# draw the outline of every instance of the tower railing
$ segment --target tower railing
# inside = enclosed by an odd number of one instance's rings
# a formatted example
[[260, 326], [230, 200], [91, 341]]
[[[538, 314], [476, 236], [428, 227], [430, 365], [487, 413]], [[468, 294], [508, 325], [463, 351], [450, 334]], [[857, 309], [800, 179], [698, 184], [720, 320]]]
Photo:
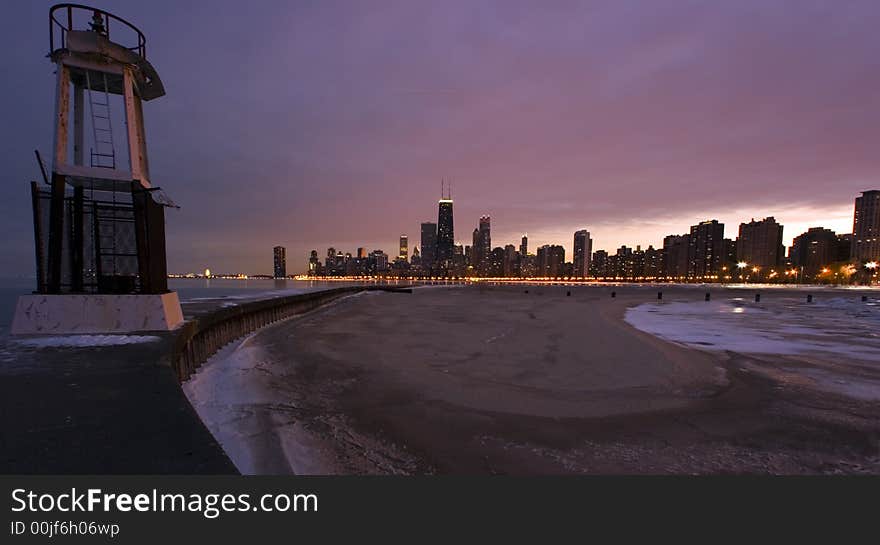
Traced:
[[[145, 45], [145, 38], [142, 32], [132, 24], [121, 18], [103, 10], [79, 4], [64, 3], [51, 6], [49, 16], [49, 23], [50, 55], [56, 51], [56, 42], [60, 49], [65, 49], [67, 44], [67, 32], [74, 30], [96, 30], [87, 25], [80, 28], [75, 28], [75, 23], [85, 20], [102, 25], [99, 33], [110, 40], [111, 34], [111, 21], [114, 22], [112, 29], [127, 29], [134, 34], [128, 44], [116, 42], [145, 59], [146, 59]], [[132, 45], [131, 41], [137, 42]]]

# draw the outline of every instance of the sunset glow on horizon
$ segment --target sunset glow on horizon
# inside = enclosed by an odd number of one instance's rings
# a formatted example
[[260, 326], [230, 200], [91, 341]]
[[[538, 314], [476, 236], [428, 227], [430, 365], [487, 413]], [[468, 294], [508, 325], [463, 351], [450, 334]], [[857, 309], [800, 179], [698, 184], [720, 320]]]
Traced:
[[[144, 4], [126, 0], [112, 6], [145, 30], [150, 58], [166, 83], [167, 98], [145, 105], [152, 177], [182, 207], [167, 214], [169, 271], [202, 270], [207, 262], [216, 273], [269, 273], [273, 245], [286, 246], [289, 272], [304, 272], [309, 250], [379, 248], [394, 254], [401, 233], [417, 248], [420, 222], [436, 220], [441, 177], [454, 180], [455, 238], [467, 245], [482, 213], [492, 216], [493, 245], [515, 244], [527, 231], [532, 245], [561, 244], [570, 252], [574, 230], [588, 228], [597, 250], [662, 244], [664, 235], [683, 233], [700, 220], [717, 219], [725, 224], [725, 236], [734, 239], [740, 222], [772, 216], [784, 225], [784, 242], [817, 225], [847, 234], [852, 228], [853, 201], [859, 192], [880, 187], [880, 110], [877, 105], [880, 5], [873, 2], [819, 5], [764, 1], [696, 4], [689, 2], [596, 2], [548, 6], [532, 2], [375, 2], [265, 3], [243, 15], [239, 3], [221, 1], [177, 14], [168, 0]], [[16, 73], [19, 84], [1, 106], [8, 124], [22, 129], [6, 133], [8, 177], [16, 183], [39, 178], [32, 149], [49, 150], [53, 80], [44, 35], [30, 30], [43, 21], [48, 4], [34, 2], [9, 7], [10, 20], [30, 22], [10, 28], [6, 38], [20, 54], [2, 59], [4, 73]], [[13, 274], [31, 274], [33, 258], [28, 196], [10, 182], [3, 197], [2, 229], [11, 236], [2, 266]]]

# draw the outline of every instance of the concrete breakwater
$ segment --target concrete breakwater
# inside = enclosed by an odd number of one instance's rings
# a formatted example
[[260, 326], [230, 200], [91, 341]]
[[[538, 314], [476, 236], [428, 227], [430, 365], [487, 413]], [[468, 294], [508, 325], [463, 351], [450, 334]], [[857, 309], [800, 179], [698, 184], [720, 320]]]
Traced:
[[225, 345], [268, 324], [307, 312], [344, 296], [364, 291], [382, 291], [402, 293], [410, 293], [412, 288], [404, 287], [372, 286], [349, 286], [308, 293], [255, 301], [218, 309], [190, 320], [183, 324], [172, 342], [170, 363], [179, 381], [184, 382], [197, 370], [199, 366]]

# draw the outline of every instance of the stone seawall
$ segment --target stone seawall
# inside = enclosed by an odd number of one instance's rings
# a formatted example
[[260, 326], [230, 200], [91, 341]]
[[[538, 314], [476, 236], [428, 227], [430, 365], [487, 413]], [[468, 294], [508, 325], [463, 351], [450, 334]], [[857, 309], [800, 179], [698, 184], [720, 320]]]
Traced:
[[220, 309], [190, 320], [183, 324], [172, 342], [170, 363], [179, 381], [184, 382], [197, 370], [199, 366], [225, 345], [268, 324], [307, 312], [342, 297], [364, 291], [384, 291], [402, 293], [411, 293], [411, 288], [376, 286], [355, 286], [330, 289], [321, 291], [256, 301]]

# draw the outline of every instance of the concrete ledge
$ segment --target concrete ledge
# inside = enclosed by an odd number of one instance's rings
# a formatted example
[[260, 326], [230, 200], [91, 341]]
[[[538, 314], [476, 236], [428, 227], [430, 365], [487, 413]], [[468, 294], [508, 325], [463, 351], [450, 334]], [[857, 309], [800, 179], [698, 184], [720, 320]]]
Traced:
[[147, 295], [118, 295], [74, 294], [54, 295], [36, 294], [19, 296], [11, 328], [12, 335], [43, 334], [123, 333], [146, 331], [170, 331], [183, 323], [183, 315], [176, 291], [163, 294]]
[[384, 291], [398, 293], [412, 293], [411, 287], [370, 286], [363, 285], [337, 288], [254, 301], [231, 307], [222, 308], [186, 322], [180, 329], [175, 336], [171, 354], [171, 364], [181, 382], [188, 380], [198, 367], [226, 344], [268, 324], [310, 311], [338, 298], [362, 291]]

